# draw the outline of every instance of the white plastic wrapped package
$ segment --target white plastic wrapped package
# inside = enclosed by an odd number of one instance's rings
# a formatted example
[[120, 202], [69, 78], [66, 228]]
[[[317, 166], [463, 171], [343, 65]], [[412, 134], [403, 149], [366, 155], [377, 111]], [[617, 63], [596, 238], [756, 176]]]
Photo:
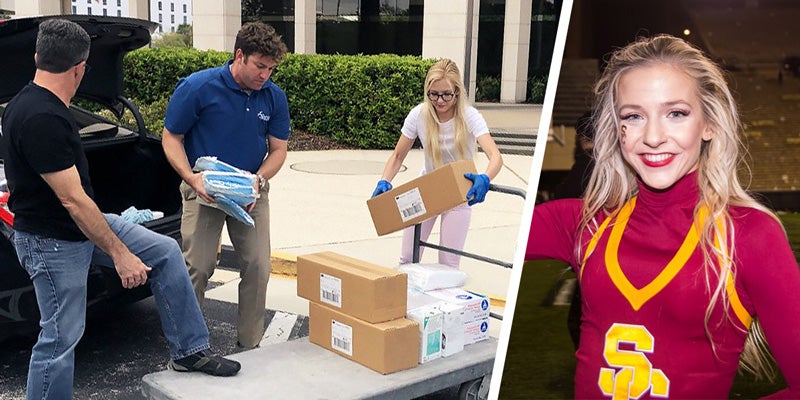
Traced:
[[256, 200], [260, 196], [254, 187], [256, 180], [256, 176], [246, 171], [241, 170], [216, 159], [216, 157], [201, 157], [196, 161], [194, 171], [203, 171], [203, 183], [207, 194], [215, 199], [217, 203], [210, 203], [200, 200], [201, 204], [217, 208], [249, 226], [254, 226], [254, 221], [244, 208]]
[[404, 272], [408, 275], [408, 285], [423, 291], [448, 288], [461, 287], [465, 284], [468, 277], [466, 273], [455, 268], [446, 265], [433, 263], [412, 263], [398, 265], [398, 269]]

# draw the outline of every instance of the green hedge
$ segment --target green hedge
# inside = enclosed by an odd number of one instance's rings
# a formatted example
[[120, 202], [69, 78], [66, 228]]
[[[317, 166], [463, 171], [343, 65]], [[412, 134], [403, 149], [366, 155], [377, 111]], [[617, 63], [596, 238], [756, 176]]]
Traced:
[[127, 97], [137, 100], [139, 105], [152, 103], [160, 99], [170, 97], [179, 79], [200, 70], [221, 65], [233, 56], [231, 52], [209, 51], [200, 51], [190, 48], [143, 48], [127, 54], [124, 60], [124, 83]]
[[[293, 128], [328, 137], [340, 143], [363, 148], [391, 148], [395, 145], [404, 119], [410, 109], [423, 100], [424, 76], [434, 61], [415, 57], [384, 54], [378, 55], [319, 55], [289, 54], [273, 75], [273, 80], [287, 92]], [[147, 125], [153, 134], [160, 135], [167, 102], [179, 79], [199, 70], [222, 65], [233, 56], [231, 52], [201, 51], [190, 48], [145, 48], [128, 53], [124, 61], [126, 94], [141, 108]], [[500, 78], [482, 75], [478, 80], [477, 101], [499, 101]], [[528, 85], [528, 102], [539, 103], [543, 101], [547, 77], [530, 77]]]
[[[307, 55], [289, 54], [273, 75], [273, 80], [287, 92], [293, 128], [332, 138], [338, 142], [365, 148], [391, 148], [395, 145], [404, 119], [410, 109], [423, 100], [424, 76], [434, 60], [423, 60], [418, 57], [390, 55]], [[171, 94], [180, 78], [202, 69], [221, 65], [232, 56], [230, 52], [202, 51], [191, 49], [163, 49], [149, 48], [130, 52], [125, 59], [125, 93], [144, 109], [163, 109], [163, 103]], [[158, 125], [150, 118], [158, 118], [157, 113], [146, 116], [148, 127]], [[156, 107], [149, 106], [158, 103]]]
[[389, 55], [370, 56], [354, 55], [292, 55], [281, 64], [274, 77], [275, 82], [287, 91], [294, 127], [316, 134], [330, 137], [338, 142], [365, 148], [391, 148], [395, 145], [405, 117], [410, 109], [423, 100], [424, 76], [434, 61], [416, 57]]

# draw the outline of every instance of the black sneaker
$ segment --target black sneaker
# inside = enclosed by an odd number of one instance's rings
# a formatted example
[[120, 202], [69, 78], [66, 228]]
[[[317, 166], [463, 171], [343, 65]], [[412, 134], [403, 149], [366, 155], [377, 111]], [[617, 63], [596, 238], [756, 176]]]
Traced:
[[200, 351], [189, 356], [179, 359], [170, 361], [169, 368], [179, 372], [192, 372], [196, 371], [215, 376], [233, 376], [237, 374], [241, 367], [240, 363], [205, 351]]

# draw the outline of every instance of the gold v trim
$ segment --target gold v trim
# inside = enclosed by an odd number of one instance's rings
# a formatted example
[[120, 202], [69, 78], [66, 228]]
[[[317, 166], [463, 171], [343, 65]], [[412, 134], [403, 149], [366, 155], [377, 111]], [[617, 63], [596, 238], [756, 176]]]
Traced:
[[[607, 272], [616, 286], [633, 307], [637, 311], [648, 301], [661, 291], [677, 274], [683, 267], [696, 249], [699, 239], [696, 227], [698, 223], [702, 225], [703, 221], [694, 221], [682, 244], [675, 255], [661, 272], [647, 285], [640, 289], [633, 286], [623, 272], [618, 259], [618, 251], [622, 236], [636, 203], [636, 196], [626, 203], [618, 214], [616, 222], [612, 228], [605, 251], [605, 261]], [[703, 218], [703, 212], [699, 215]]]
[[[612, 230], [612, 234], [615, 238], [610, 237], [605, 256], [607, 269], [612, 280], [621, 292], [636, 310], [666, 286], [680, 270], [691, 255], [698, 244], [697, 226], [702, 226], [708, 214], [708, 209], [702, 206], [697, 215], [698, 221], [693, 224], [678, 253], [658, 277], [643, 289], [637, 289], [627, 280], [618, 263], [617, 253], [622, 234], [635, 206], [636, 197], [634, 197], [620, 209], [617, 219], [617, 224]], [[737, 318], [748, 329], [752, 323], [752, 317], [743, 306], [736, 290], [732, 272], [726, 278], [726, 289], [731, 306]], [[579, 281], [582, 276], [587, 259], [593, 252], [613, 217], [609, 216], [605, 218], [603, 222], [592, 237], [583, 256], [579, 276]], [[725, 226], [719, 218], [716, 222], [716, 227], [724, 236]], [[677, 265], [672, 263], [678, 261], [679, 254], [687, 258]], [[719, 255], [718, 260], [721, 268], [724, 261], [724, 257]], [[717, 237], [714, 242], [717, 248], [721, 248]], [[688, 255], [681, 254], [682, 251], [689, 251]], [[608, 262], [610, 258], [614, 260], [614, 265]], [[608, 254], [611, 248], [613, 248], [613, 255]], [[619, 232], [614, 236], [614, 230]], [[612, 245], [612, 239], [616, 239]], [[689, 250], [684, 249], [691, 246]]]

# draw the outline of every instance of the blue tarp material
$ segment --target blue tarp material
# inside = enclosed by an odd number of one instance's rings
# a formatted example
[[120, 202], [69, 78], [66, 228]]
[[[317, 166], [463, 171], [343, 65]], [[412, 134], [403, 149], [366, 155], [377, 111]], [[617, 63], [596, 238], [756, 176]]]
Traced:
[[217, 208], [249, 226], [254, 226], [254, 220], [243, 208], [256, 200], [259, 195], [254, 187], [256, 176], [251, 173], [244, 171], [218, 160], [214, 157], [207, 156], [198, 158], [195, 164], [194, 171], [203, 171], [203, 179], [206, 193], [216, 199], [217, 203], [202, 202], [203, 204]]

